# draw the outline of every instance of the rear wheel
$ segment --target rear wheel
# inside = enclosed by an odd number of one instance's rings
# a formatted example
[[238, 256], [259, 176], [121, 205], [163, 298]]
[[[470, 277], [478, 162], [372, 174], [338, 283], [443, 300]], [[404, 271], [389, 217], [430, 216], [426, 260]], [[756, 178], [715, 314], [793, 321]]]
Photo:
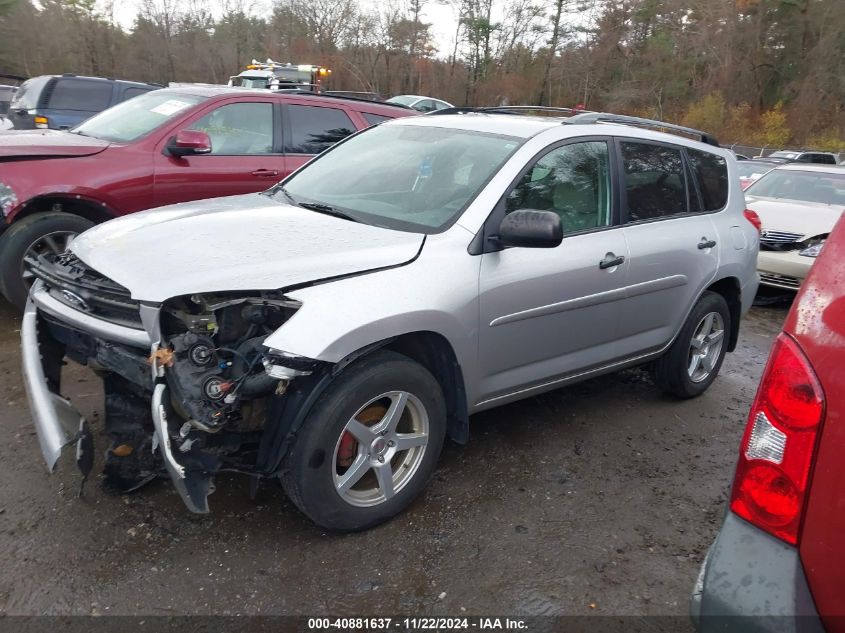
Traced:
[[404, 509], [424, 488], [434, 471], [445, 436], [446, 418], [444, 398], [439, 383], [425, 368], [406, 357], [392, 352], [379, 351], [348, 367], [328, 388], [308, 414], [286, 459], [282, 477], [283, 486], [294, 503], [317, 524], [328, 529], [347, 531], [366, 529], [387, 520]]
[[700, 395], [710, 386], [718, 374], [727, 349], [727, 336], [731, 328], [730, 313], [726, 300], [719, 294], [707, 291], [702, 296], [692, 310], [678, 336], [669, 349], [655, 364], [655, 380], [659, 387], [667, 392], [682, 398], [690, 398]]
[[94, 226], [93, 222], [82, 217], [63, 212], [43, 212], [30, 215], [14, 223], [0, 237], [0, 289], [5, 297], [13, 304], [22, 310], [25, 305], [33, 277], [26, 269], [24, 263], [26, 258], [41, 255], [58, 255], [64, 252], [74, 238], [80, 233]]

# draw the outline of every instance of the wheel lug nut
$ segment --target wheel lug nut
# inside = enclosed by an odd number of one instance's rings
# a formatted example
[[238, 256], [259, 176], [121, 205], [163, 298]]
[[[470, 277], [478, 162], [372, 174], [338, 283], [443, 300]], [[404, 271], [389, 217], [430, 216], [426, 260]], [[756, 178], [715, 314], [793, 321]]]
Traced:
[[395, 441], [391, 440], [389, 440], [387, 444], [389, 448], [390, 447], [394, 447], [395, 445]]
[[383, 463], [385, 462], [385, 458], [383, 455], [379, 455], [378, 457], [378, 461], [381, 463]]

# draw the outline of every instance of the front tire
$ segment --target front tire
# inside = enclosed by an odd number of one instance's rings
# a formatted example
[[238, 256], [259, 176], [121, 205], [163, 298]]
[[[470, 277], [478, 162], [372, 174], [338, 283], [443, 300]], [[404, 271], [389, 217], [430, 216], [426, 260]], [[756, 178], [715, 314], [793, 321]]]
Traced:
[[26, 256], [40, 253], [58, 255], [65, 250], [72, 239], [84, 231], [94, 226], [93, 222], [82, 217], [63, 212], [40, 212], [28, 216], [14, 223], [0, 237], [0, 289], [5, 297], [21, 311], [25, 306], [32, 280], [26, 277], [23, 263]]
[[724, 298], [717, 293], [706, 291], [693, 308], [676, 339], [664, 355], [655, 362], [655, 382], [664, 391], [681, 398], [691, 398], [702, 394], [714, 381], [723, 362], [727, 347], [727, 337], [731, 329], [731, 318], [729, 308]]
[[329, 386], [309, 412], [286, 457], [281, 477], [284, 490], [299, 509], [321, 527], [339, 531], [357, 531], [372, 527], [393, 517], [407, 507], [423, 490], [433, 473], [443, 444], [446, 428], [446, 409], [442, 390], [436, 379], [423, 367], [405, 356], [389, 351], [378, 351], [350, 365]]

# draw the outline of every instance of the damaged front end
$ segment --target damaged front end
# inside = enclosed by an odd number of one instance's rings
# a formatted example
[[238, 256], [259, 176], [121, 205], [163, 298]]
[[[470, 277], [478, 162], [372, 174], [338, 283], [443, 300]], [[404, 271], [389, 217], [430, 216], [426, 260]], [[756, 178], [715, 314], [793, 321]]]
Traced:
[[22, 323], [23, 368], [25, 383], [44, 458], [52, 472], [63, 446], [77, 443], [77, 461], [85, 479], [93, 464], [94, 446], [87, 422], [61, 394], [61, 366], [65, 357], [90, 367], [102, 379], [105, 398], [104, 431], [111, 441], [105, 455], [103, 484], [115, 492], [130, 492], [167, 471], [190, 511], [208, 513], [207, 496], [214, 491], [213, 476], [220, 471], [241, 472], [257, 480], [277, 475], [291, 435], [330, 374], [327, 364], [266, 348], [263, 341], [293, 315], [300, 305], [276, 291], [191, 295], [152, 305], [132, 300], [129, 292], [69, 255], [54, 261], [29, 262], [36, 277]]

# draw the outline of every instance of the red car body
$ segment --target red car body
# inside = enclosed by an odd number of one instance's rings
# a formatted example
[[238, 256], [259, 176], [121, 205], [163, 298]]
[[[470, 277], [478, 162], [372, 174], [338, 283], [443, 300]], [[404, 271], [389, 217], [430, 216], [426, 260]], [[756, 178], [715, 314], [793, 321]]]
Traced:
[[699, 632], [761, 631], [845, 633], [845, 430], [845, 270], [845, 215], [834, 228], [796, 298], [772, 350], [752, 407], [744, 434], [728, 512], [717, 539], [709, 551], [693, 594], [692, 613]]
[[7, 225], [28, 213], [51, 208], [54, 203], [65, 201], [71, 204], [71, 210], [96, 221], [162, 205], [199, 199], [260, 191], [284, 177], [309, 160], [314, 154], [274, 153], [243, 155], [200, 155], [179, 157], [168, 155], [165, 150], [168, 141], [179, 131], [223, 105], [235, 103], [273, 103], [280, 109], [280, 135], [284, 135], [284, 107], [289, 104], [339, 109], [346, 114], [359, 131], [373, 124], [364, 117], [391, 118], [418, 114], [412, 110], [378, 103], [328, 97], [261, 91], [248, 91], [223, 87], [190, 86], [159, 91], [205, 97], [200, 103], [188, 108], [159, 128], [133, 142], [121, 144], [61, 131], [18, 131], [0, 135], [0, 183], [10, 187], [18, 202], [5, 213]]
[[71, 131], [23, 130], [0, 134], [0, 209], [6, 221], [0, 224], [0, 288], [7, 299], [22, 309], [28, 296], [27, 261], [39, 256], [59, 256], [73, 237], [98, 222], [145, 209], [201, 199], [258, 192], [281, 180], [321, 151], [350, 134], [387, 119], [418, 114], [415, 110], [393, 105], [304, 93], [287, 93], [213, 86], [190, 85], [158, 90], [130, 99], [93, 117]]

